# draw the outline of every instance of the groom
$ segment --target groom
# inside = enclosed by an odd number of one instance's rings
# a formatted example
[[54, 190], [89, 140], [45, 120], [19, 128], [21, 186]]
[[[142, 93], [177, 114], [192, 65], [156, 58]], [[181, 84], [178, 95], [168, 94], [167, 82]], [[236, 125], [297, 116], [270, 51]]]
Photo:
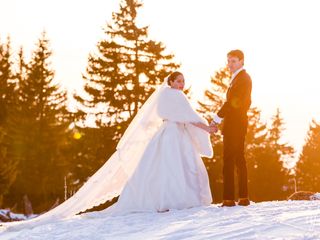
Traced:
[[222, 132], [223, 136], [223, 180], [224, 184], [223, 193], [223, 201], [222, 206], [230, 207], [235, 206], [234, 168], [236, 168], [238, 177], [239, 191], [239, 200], [238, 205], [247, 206], [251, 203], [248, 198], [247, 177], [247, 172], [246, 161], [244, 155], [244, 145], [248, 122], [247, 113], [251, 103], [251, 95], [252, 83], [250, 77], [243, 68], [244, 64], [244, 53], [240, 50], [232, 50], [227, 55], [228, 64], [227, 65], [232, 74], [230, 86], [227, 91], [226, 101], [218, 112], [217, 114], [219, 118], [223, 118], [224, 120]]

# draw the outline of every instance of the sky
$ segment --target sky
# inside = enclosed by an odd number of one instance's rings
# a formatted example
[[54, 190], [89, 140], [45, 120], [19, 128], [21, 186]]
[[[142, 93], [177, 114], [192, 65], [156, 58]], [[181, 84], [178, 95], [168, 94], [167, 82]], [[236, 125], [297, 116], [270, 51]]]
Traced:
[[[148, 25], [150, 38], [164, 43], [169, 53], [175, 54], [175, 60], [182, 65], [180, 70], [184, 73], [187, 85], [192, 87], [194, 100], [201, 100], [205, 88], [209, 86], [211, 76], [226, 64], [226, 53], [232, 49], [242, 49], [245, 54], [245, 68], [253, 79], [252, 105], [262, 110], [262, 121], [269, 121], [279, 107], [284, 119], [286, 129], [282, 140], [294, 146], [298, 156], [304, 143], [310, 122], [314, 119], [320, 121], [319, 111], [320, 107], [319, 81], [320, 35], [318, 23], [320, 23], [319, 4], [317, 0], [212, 0], [142, 0], [144, 6], [138, 13], [139, 25], [143, 26]], [[83, 82], [80, 74], [85, 72], [88, 54], [94, 50], [98, 41], [104, 38], [103, 26], [112, 19], [112, 12], [119, 10], [119, 1], [115, 0], [27, 0], [0, 0], [2, 12], [0, 16], [0, 38], [2, 42], [10, 34], [14, 52], [18, 52], [18, 47], [23, 46], [27, 55], [31, 52], [42, 31], [46, 30], [53, 51], [52, 64], [59, 82], [70, 91], [80, 90]]]

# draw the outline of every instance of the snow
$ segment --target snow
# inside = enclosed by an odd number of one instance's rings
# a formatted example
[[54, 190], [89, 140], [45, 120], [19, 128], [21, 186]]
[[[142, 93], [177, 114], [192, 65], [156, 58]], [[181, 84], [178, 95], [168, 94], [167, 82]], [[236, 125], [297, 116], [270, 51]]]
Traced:
[[[13, 221], [12, 220], [18, 221], [16, 220], [24, 220], [28, 219], [28, 217], [23, 214], [14, 213], [9, 210], [10, 209], [0, 209], [0, 219], [5, 219], [9, 221], [9, 220]], [[29, 217], [30, 218], [35, 217], [38, 215], [33, 215]]]
[[18, 232], [9, 232], [4, 230], [4, 226], [0, 231], [0, 240], [12, 239], [29, 240], [42, 239], [51, 240], [66, 239], [70, 240], [87, 239], [93, 240], [112, 239], [137, 239], [141, 240], [154, 239], [168, 239], [172, 240], [181, 239], [189, 239], [193, 240], [202, 239], [260, 239], [264, 240], [275, 239], [286, 239], [293, 240], [300, 239], [307, 240], [320, 239], [320, 201], [272, 201], [274, 202], [253, 203], [247, 207], [238, 206], [229, 208], [222, 208], [217, 205], [212, 205], [208, 207], [202, 207], [183, 210], [174, 210], [163, 213], [136, 213], [123, 216], [107, 216], [101, 212], [93, 212], [74, 217], [70, 219], [53, 222], [44, 225], [40, 225], [32, 229], [24, 229]]
[[311, 200], [320, 200], [320, 193], [315, 193], [312, 197], [311, 195]]

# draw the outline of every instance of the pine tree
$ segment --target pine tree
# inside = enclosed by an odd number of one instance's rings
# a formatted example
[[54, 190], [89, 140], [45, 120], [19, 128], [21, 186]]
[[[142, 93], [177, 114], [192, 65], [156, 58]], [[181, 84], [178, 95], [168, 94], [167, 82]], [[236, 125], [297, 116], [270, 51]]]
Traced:
[[255, 119], [249, 127], [247, 138], [247, 160], [248, 164], [249, 186], [252, 200], [256, 201], [277, 200], [282, 200], [288, 195], [286, 187], [287, 187], [289, 175], [289, 170], [284, 165], [285, 162], [293, 157], [294, 149], [286, 143], [280, 143], [284, 128], [283, 126], [284, 122], [280, 115], [279, 108], [272, 119], [271, 127], [267, 129], [267, 125], [260, 122], [260, 111], [254, 111], [255, 117], [250, 119]]
[[[268, 142], [268, 133], [267, 124], [261, 121], [261, 111], [256, 108], [252, 108], [248, 115], [250, 120], [246, 140], [246, 156], [248, 172], [248, 183], [250, 195], [250, 198], [254, 201], [272, 200], [272, 197], [270, 200], [270, 192], [272, 193], [274, 189], [273, 183], [274, 179], [267, 177], [282, 171], [279, 162], [274, 162], [272, 158], [272, 154], [271, 149]], [[276, 165], [272, 165], [273, 162]]]
[[94, 174], [107, 160], [109, 155], [115, 151], [116, 143], [112, 140], [114, 133], [109, 130], [111, 129], [106, 127], [94, 128], [88, 128], [74, 127], [71, 133], [70, 139], [71, 139], [68, 150], [65, 154], [65, 157], [68, 159], [70, 167], [70, 171], [67, 176], [68, 196], [72, 195], [75, 191], [81, 187], [83, 183], [87, 181], [88, 177]]
[[14, 94], [14, 90], [16, 83], [14, 78], [13, 69], [12, 71], [13, 64], [11, 58], [12, 58], [10, 37], [9, 39], [9, 36], [6, 43], [1, 43], [0, 41], [0, 126], [2, 123], [3, 125], [6, 120], [8, 116], [8, 111], [10, 108], [11, 103], [12, 105]]
[[292, 146], [291, 146], [287, 143], [280, 143], [281, 141], [282, 134], [285, 129], [284, 126], [284, 121], [282, 117], [281, 118], [281, 113], [279, 109], [277, 109], [276, 113], [272, 118], [272, 122], [271, 127], [268, 132], [269, 132], [269, 134], [268, 138], [271, 143], [271, 145], [270, 145], [273, 149], [277, 150], [278, 155], [283, 157], [282, 158], [281, 160], [284, 164], [288, 159], [285, 158], [287, 157], [291, 158], [294, 153], [294, 150]]
[[269, 128], [268, 133], [269, 133], [268, 138], [269, 142], [271, 142], [269, 146], [274, 150], [278, 160], [282, 163], [282, 165], [285, 169], [286, 175], [288, 175], [288, 171], [291, 164], [292, 163], [295, 151], [294, 148], [287, 143], [281, 143], [281, 140], [284, 129], [285, 130], [283, 117], [282, 119], [281, 114], [281, 113], [279, 109], [277, 109], [276, 113], [274, 116], [273, 115], [271, 128]]
[[306, 140], [296, 166], [296, 176], [298, 184], [298, 190], [307, 191], [320, 192], [320, 179], [319, 175], [320, 169], [320, 124], [314, 120], [313, 120], [310, 125]]
[[17, 162], [12, 159], [8, 153], [11, 143], [8, 130], [8, 126], [10, 122], [10, 112], [12, 112], [14, 106], [15, 94], [15, 89], [16, 83], [14, 78], [11, 48], [10, 38], [8, 37], [6, 43], [0, 43], [0, 190], [1, 188], [0, 197], [0, 208], [2, 205], [4, 196], [7, 194], [11, 186], [15, 180], [17, 172]]
[[[19, 202], [23, 195], [27, 194], [30, 199], [35, 206], [35, 211], [41, 211], [46, 209], [58, 198], [63, 196], [63, 182], [66, 171], [66, 163], [62, 153], [66, 143], [66, 133], [69, 123], [68, 112], [66, 108], [66, 93], [54, 80], [54, 72], [50, 66], [50, 58], [52, 53], [49, 47], [49, 42], [44, 32], [32, 55], [30, 62], [26, 64], [20, 58], [19, 95], [19, 108], [16, 113], [13, 122], [16, 127], [12, 133], [14, 141], [13, 148], [14, 157], [19, 160], [19, 173], [13, 187], [10, 191], [10, 201]], [[19, 55], [22, 57], [22, 50]]]
[[129, 120], [136, 114], [138, 110], [154, 89], [154, 86], [162, 82], [165, 77], [173, 70], [177, 68], [178, 64], [172, 63], [173, 55], [168, 55], [164, 54], [165, 48], [162, 43], [148, 39], [148, 27], [139, 27], [137, 24], [137, 11], [141, 8], [142, 4], [135, 0], [122, 0], [120, 4], [120, 11], [113, 13], [112, 22], [105, 27], [106, 39], [100, 41], [97, 45], [97, 53], [89, 55], [88, 66], [84, 75], [85, 85], [84, 89], [89, 99], [85, 99], [78, 96], [75, 97], [83, 107], [96, 110], [95, 114], [99, 126], [103, 125], [107, 122], [111, 121], [112, 125]]
[[6, 134], [2, 127], [0, 127], [0, 187], [1, 191], [0, 196], [0, 208], [5, 206], [2, 206], [4, 197], [5, 197], [14, 181], [15, 181], [17, 173], [17, 162], [14, 162], [12, 159], [8, 158], [8, 147], [5, 141], [4, 142], [5, 134]]
[[[148, 27], [139, 27], [137, 23], [138, 10], [143, 6], [138, 0], [122, 0], [120, 3], [120, 10], [112, 14], [112, 21], [104, 27], [106, 38], [97, 43], [96, 51], [90, 54], [88, 60], [88, 65], [84, 76], [84, 92], [82, 96], [74, 95], [78, 103], [77, 121], [84, 121], [88, 115], [94, 118], [98, 130], [84, 128], [78, 131], [83, 132], [83, 139], [76, 142], [80, 145], [87, 141], [86, 148], [81, 150], [82, 156], [87, 156], [84, 158], [77, 158], [75, 164], [83, 166], [78, 172], [83, 172], [92, 173], [92, 168], [85, 170], [89, 161], [94, 166], [95, 170], [103, 164], [114, 151], [117, 142], [124, 131], [138, 110], [154, 90], [155, 86], [160, 84], [169, 73], [176, 69], [179, 65], [173, 62], [173, 55], [166, 53], [163, 43], [149, 39], [148, 34]], [[104, 158], [98, 158], [94, 155], [96, 151], [105, 154]], [[95, 132], [95, 138], [91, 138], [93, 132]]]

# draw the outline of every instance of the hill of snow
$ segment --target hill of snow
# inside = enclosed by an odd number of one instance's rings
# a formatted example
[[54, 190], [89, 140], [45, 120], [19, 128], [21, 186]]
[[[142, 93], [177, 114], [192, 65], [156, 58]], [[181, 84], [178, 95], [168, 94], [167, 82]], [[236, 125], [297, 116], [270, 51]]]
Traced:
[[164, 213], [138, 213], [122, 216], [113, 217], [104, 215], [103, 212], [94, 212], [85, 214], [69, 219], [38, 226], [32, 229], [24, 229], [18, 232], [8, 232], [1, 228], [0, 233], [0, 239], [5, 240], [9, 239], [30, 240], [40, 239], [51, 240], [66, 239], [70, 240], [87, 239], [93, 240], [112, 239], [135, 239], [139, 240], [156, 239], [237, 239], [257, 239], [261, 240], [276, 239], [288, 239], [292, 240], [300, 239], [309, 240], [320, 239], [320, 201], [273, 201], [253, 204], [247, 207], [242, 207], [238, 206], [229, 208], [221, 208], [215, 205], [184, 210], [175, 210]]

